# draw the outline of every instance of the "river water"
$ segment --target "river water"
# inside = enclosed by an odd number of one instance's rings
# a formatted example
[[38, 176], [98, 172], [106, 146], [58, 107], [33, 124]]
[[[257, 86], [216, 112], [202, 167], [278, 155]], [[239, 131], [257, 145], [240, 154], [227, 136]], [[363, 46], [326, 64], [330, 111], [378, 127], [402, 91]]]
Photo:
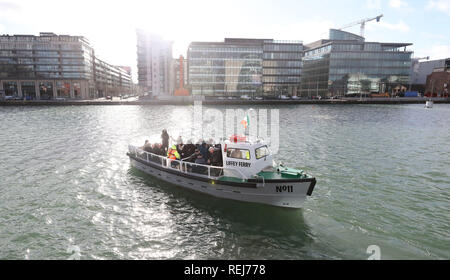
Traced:
[[[187, 129], [186, 124], [193, 111], [193, 106], [75, 106], [53, 107], [0, 107], [0, 259], [298, 259], [366, 259], [371, 256], [367, 251], [370, 245], [378, 246], [381, 259], [449, 259], [450, 252], [450, 104], [436, 104], [432, 110], [416, 105], [289, 105], [274, 107], [254, 106], [255, 109], [279, 109], [280, 137], [279, 151], [275, 158], [290, 166], [303, 169], [317, 178], [317, 186], [300, 211], [218, 199], [184, 190], [154, 179], [132, 168], [126, 155], [128, 143], [142, 143], [147, 138], [157, 139], [162, 127], [174, 132], [176, 128]], [[212, 107], [221, 110], [246, 107]]]

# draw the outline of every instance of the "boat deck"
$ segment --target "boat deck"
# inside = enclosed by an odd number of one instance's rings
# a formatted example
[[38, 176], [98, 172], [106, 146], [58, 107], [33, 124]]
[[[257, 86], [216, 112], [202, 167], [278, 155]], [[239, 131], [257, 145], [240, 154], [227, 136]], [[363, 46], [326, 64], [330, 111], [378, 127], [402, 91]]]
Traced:
[[266, 180], [275, 180], [294, 179], [300, 179], [311, 178], [302, 170], [291, 168], [283, 167], [279, 167], [279, 172], [277, 171], [262, 171], [257, 174], [262, 177]]
[[247, 180], [234, 177], [223, 176], [218, 179], [222, 181], [235, 182], [243, 182], [248, 181], [246, 182], [263, 181], [292, 181], [305, 179], [309, 179], [313, 178], [302, 170], [284, 167], [280, 167], [279, 172], [275, 170], [273, 171], [262, 171], [257, 174], [259, 176]]

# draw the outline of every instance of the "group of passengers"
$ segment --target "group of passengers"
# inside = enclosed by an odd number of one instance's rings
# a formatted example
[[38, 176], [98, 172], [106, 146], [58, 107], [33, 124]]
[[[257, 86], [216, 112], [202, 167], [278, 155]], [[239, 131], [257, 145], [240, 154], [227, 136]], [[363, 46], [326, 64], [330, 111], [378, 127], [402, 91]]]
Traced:
[[213, 140], [209, 140], [208, 143], [204, 141], [194, 144], [189, 140], [185, 145], [180, 135], [176, 140], [172, 138], [172, 139], [176, 144], [169, 146], [169, 136], [166, 130], [164, 129], [161, 136], [162, 140], [162, 143], [151, 144], [147, 139], [143, 147], [146, 152], [162, 156], [166, 156], [170, 159], [183, 161], [198, 164], [223, 167], [223, 161], [221, 149], [221, 144], [213, 144]]

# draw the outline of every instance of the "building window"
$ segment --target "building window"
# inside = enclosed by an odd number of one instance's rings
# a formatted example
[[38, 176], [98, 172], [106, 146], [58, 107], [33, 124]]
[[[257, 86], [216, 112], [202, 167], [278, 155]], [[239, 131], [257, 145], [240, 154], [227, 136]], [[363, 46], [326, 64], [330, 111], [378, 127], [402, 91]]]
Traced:
[[57, 97], [66, 98], [70, 98], [70, 83], [66, 82], [56, 82], [57, 96]]
[[5, 91], [5, 96], [17, 96], [18, 94], [18, 90], [17, 83], [15, 82], [4, 82], [3, 85], [3, 87]]
[[41, 82], [39, 83], [40, 99], [52, 99], [53, 97], [53, 83], [51, 82]]
[[36, 95], [35, 82], [22, 82], [21, 85], [22, 92], [22, 96], [28, 100], [32, 100], [36, 99]]
[[81, 90], [80, 83], [76, 82], [74, 84], [73, 82], [74, 92], [74, 97], [77, 98], [82, 98], [81, 94]]

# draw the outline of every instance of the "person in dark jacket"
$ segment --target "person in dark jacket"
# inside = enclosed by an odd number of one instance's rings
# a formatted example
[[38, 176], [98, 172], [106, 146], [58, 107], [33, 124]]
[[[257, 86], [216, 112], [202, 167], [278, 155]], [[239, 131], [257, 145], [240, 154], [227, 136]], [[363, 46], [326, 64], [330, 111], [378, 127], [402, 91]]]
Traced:
[[170, 138], [169, 134], [168, 134], [166, 129], [163, 129], [162, 132], [161, 136], [162, 142], [162, 147], [165, 154], [168, 150], [169, 142], [169, 138]]
[[164, 151], [161, 143], [157, 143], [157, 145], [156, 143], [153, 149], [153, 153], [157, 155], [165, 155], [165, 152]]
[[200, 164], [205, 165], [206, 163], [206, 161], [203, 157], [201, 153], [197, 156], [197, 157], [195, 161], [196, 164]]
[[198, 156], [199, 154], [200, 156], [200, 151], [197, 149], [195, 149], [195, 152], [191, 155], [187, 157], [184, 158], [183, 161], [192, 162], [193, 164], [196, 160]]
[[203, 141], [201, 145], [198, 147], [200, 148], [198, 148], [204, 159], [207, 159], [208, 155], [208, 149], [205, 141]]
[[209, 149], [207, 161], [207, 164], [209, 164], [213, 166], [223, 166], [223, 162], [221, 150], [217, 149], [213, 148], [215, 147], [210, 147]]
[[150, 140], [145, 140], [145, 143], [142, 147], [143, 150], [149, 152], [151, 145], [149, 141]]
[[185, 144], [183, 148], [182, 152], [184, 156], [181, 157], [184, 158], [182, 157], [186, 158], [191, 156], [195, 153], [196, 147], [195, 145], [188, 141], [188, 144]]

